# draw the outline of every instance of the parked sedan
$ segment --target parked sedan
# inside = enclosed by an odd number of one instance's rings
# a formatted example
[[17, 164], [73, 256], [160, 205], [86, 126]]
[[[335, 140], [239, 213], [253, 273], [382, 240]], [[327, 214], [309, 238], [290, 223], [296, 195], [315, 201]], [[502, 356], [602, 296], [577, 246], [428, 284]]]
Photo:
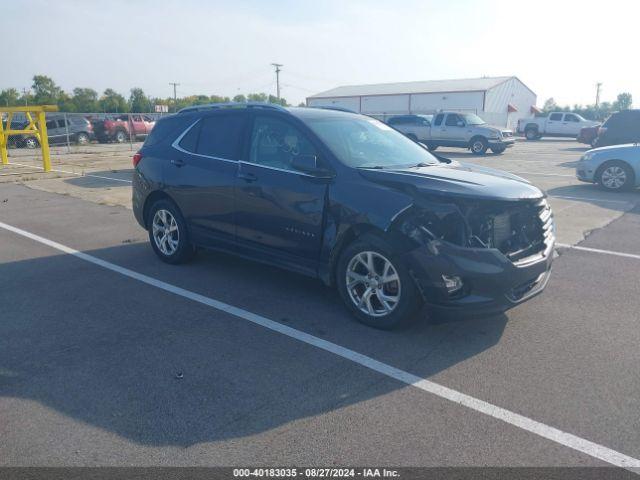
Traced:
[[639, 185], [640, 175], [640, 145], [636, 144], [621, 145], [597, 148], [586, 152], [580, 159], [576, 168], [576, 175], [579, 180], [591, 183], [596, 183], [606, 190], [613, 191], [623, 191], [633, 189]]

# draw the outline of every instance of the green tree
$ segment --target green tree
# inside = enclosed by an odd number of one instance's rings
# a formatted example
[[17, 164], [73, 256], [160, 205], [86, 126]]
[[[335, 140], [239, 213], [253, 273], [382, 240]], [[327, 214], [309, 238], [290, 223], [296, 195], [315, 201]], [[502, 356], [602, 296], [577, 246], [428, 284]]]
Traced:
[[34, 75], [33, 80], [32, 89], [34, 93], [33, 96], [33, 102], [40, 105], [48, 104], [53, 105], [57, 105], [62, 93], [62, 89], [58, 86], [55, 83], [51, 78], [45, 75]]
[[247, 100], [246, 96], [242, 94], [239, 94], [233, 97], [233, 99], [234, 102], [242, 103], [246, 103], [247, 101]]
[[209, 98], [210, 103], [226, 103], [230, 102], [230, 98], [228, 97], [221, 96], [217, 95], [211, 95]]
[[251, 93], [247, 95], [247, 100], [250, 102], [267, 102], [268, 98], [267, 94], [263, 93]]
[[129, 109], [128, 110], [128, 105], [124, 97], [112, 89], [108, 88], [104, 92], [102, 97], [100, 98], [99, 103], [100, 110], [104, 112], [117, 113], [127, 113]]
[[625, 92], [618, 94], [616, 101], [613, 104], [613, 110], [617, 110], [617, 111], [630, 109], [632, 105], [632, 94]]
[[300, 102], [298, 105], [298, 107], [306, 107], [306, 103], [304, 102]]
[[90, 88], [80, 88], [78, 87], [73, 89], [73, 94], [71, 101], [74, 106], [76, 112], [90, 113], [99, 111], [98, 97], [98, 93], [94, 90]]
[[7, 107], [20, 105], [20, 95], [17, 89], [13, 88], [8, 88], [0, 91], [0, 106], [7, 106]]
[[128, 103], [131, 112], [150, 112], [152, 108], [151, 100], [147, 97], [142, 89], [137, 87], [132, 88]]

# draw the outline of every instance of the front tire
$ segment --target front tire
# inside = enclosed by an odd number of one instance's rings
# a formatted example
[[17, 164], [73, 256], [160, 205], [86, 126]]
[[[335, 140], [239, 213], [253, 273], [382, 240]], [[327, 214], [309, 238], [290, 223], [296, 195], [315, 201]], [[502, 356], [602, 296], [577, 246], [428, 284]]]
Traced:
[[626, 163], [619, 161], [610, 161], [601, 166], [597, 174], [597, 181], [600, 187], [608, 191], [619, 192], [631, 190], [635, 184], [635, 176], [631, 167]]
[[505, 152], [506, 148], [504, 147], [495, 147], [491, 149], [493, 153], [497, 154], [501, 154]]
[[435, 151], [438, 147], [438, 145], [431, 143], [428, 142], [427, 145], [428, 150], [431, 151]]
[[533, 128], [530, 128], [525, 131], [525, 138], [530, 141], [538, 140], [540, 137], [537, 129]]
[[162, 199], [155, 202], [149, 210], [147, 224], [150, 242], [154, 251], [159, 258], [163, 261], [170, 264], [177, 264], [187, 262], [193, 255], [195, 250], [189, 239], [189, 234], [183, 217], [177, 206], [172, 202], [166, 199]]
[[471, 140], [469, 147], [472, 153], [472, 154], [480, 156], [485, 154], [488, 148], [488, 143], [486, 139], [482, 137], [476, 137]]
[[117, 143], [123, 143], [126, 141], [127, 137], [126, 132], [122, 130], [118, 130], [120, 131], [117, 131], [114, 138]]
[[421, 304], [421, 296], [404, 262], [395, 255], [387, 242], [377, 236], [367, 235], [357, 239], [342, 252], [336, 270], [336, 282], [339, 293], [346, 307], [360, 322], [375, 328], [387, 330], [409, 323], [414, 317]]

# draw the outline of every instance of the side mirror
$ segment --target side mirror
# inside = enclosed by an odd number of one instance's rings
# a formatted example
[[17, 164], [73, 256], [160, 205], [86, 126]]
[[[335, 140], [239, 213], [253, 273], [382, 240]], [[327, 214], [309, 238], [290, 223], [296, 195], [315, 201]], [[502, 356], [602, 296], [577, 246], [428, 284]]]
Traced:
[[462, 121], [458, 121], [457, 124], [458, 127], [464, 127], [465, 125], [466, 124]]
[[330, 172], [319, 165], [318, 158], [314, 155], [302, 154], [294, 156], [291, 162], [291, 166], [296, 170], [312, 175], [320, 177], [328, 177], [332, 176], [331, 172]]

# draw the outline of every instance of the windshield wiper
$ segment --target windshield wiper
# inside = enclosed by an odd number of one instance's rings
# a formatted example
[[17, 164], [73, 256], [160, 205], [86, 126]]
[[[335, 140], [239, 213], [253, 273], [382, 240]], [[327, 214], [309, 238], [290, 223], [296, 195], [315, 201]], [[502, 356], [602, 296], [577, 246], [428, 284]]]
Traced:
[[367, 169], [383, 169], [388, 168], [387, 166], [375, 165], [362, 165], [364, 166], [359, 166], [356, 168]]
[[409, 168], [416, 168], [429, 167], [435, 165], [430, 163], [421, 162], [410, 166]]

